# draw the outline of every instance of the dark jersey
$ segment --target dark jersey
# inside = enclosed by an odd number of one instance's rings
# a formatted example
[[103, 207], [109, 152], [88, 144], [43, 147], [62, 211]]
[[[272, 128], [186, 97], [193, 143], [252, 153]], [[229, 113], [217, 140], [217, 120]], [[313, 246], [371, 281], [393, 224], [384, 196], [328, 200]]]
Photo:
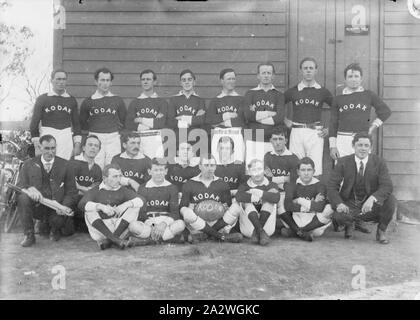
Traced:
[[32, 137], [39, 137], [39, 122], [44, 127], [49, 127], [60, 130], [71, 127], [73, 127], [73, 135], [80, 135], [80, 127], [77, 103], [76, 99], [68, 94], [63, 96], [53, 95], [45, 93], [37, 98], [35, 104], [30, 125], [30, 132]]
[[[278, 191], [278, 187], [274, 182], [270, 182], [266, 177], [261, 185], [255, 185], [250, 177], [247, 181], [239, 186], [238, 191], [236, 195], [236, 201], [243, 203], [253, 203], [256, 207], [260, 209], [263, 202], [268, 202], [273, 204], [277, 204], [280, 200], [280, 194]], [[255, 188], [263, 191], [263, 195], [258, 202], [252, 202], [251, 195], [248, 190]], [[269, 191], [273, 189], [277, 191]]]
[[[293, 203], [293, 200], [301, 197], [311, 201], [310, 210], [312, 212], [321, 212], [324, 210], [326, 203], [326, 187], [318, 179], [314, 178], [308, 185], [304, 185], [299, 179], [294, 183], [285, 183], [285, 195], [284, 206], [287, 211], [294, 212], [301, 212], [301, 205]], [[315, 202], [315, 199], [318, 194], [324, 195], [324, 200]]]
[[196, 176], [200, 174], [200, 170], [198, 166], [199, 159], [193, 161], [190, 165], [184, 167], [178, 163], [170, 164], [168, 167], [168, 171], [166, 179], [173, 184], [178, 188], [178, 192], [181, 192], [183, 186], [187, 181]]
[[144, 221], [148, 219], [146, 218], [153, 217], [152, 212], [158, 212], [174, 219], [175, 220], [180, 219], [179, 213], [178, 198], [178, 192], [177, 187], [165, 180], [162, 185], [158, 186], [150, 179], [148, 182], [139, 187], [138, 193], [145, 199], [146, 203], [142, 208], [142, 212], [140, 216], [140, 220]]
[[[153, 125], [150, 129], [161, 129], [165, 127], [167, 118], [168, 105], [165, 99], [157, 97], [155, 98], [148, 97], [146, 98], [137, 98], [132, 101], [129, 105], [125, 122], [126, 129], [130, 131], [137, 131], [139, 123], [135, 123], [134, 120], [139, 117], [151, 119], [153, 120]], [[163, 117], [157, 117], [160, 113]]]
[[228, 184], [219, 178], [215, 177], [208, 187], [205, 186], [204, 183], [199, 180], [199, 176], [196, 176], [185, 183], [182, 190], [182, 197], [180, 205], [180, 208], [184, 207], [188, 207], [190, 203], [196, 204], [202, 201], [207, 200], [214, 200], [230, 207], [231, 203], [231, 196]]
[[328, 89], [322, 87], [319, 89], [312, 87], [306, 87], [299, 91], [297, 85], [285, 91], [285, 103], [291, 102], [293, 109], [293, 115], [291, 120], [295, 122], [308, 124], [321, 121], [321, 116], [323, 104], [325, 103], [331, 107], [332, 101], [332, 95]]
[[297, 174], [296, 170], [298, 165], [299, 160], [297, 156], [286, 149], [282, 155], [279, 155], [273, 152], [269, 152], [265, 154], [264, 158], [264, 162], [265, 168], [268, 168], [272, 172], [273, 177], [288, 176], [290, 177], [290, 182], [294, 183], [297, 178]]
[[356, 92], [349, 94], [344, 94], [336, 96], [333, 100], [331, 111], [329, 133], [330, 137], [337, 137], [337, 131], [350, 132], [355, 132], [368, 131], [371, 124], [372, 123], [370, 119], [371, 108], [374, 107], [377, 117], [383, 122], [388, 119], [391, 114], [391, 110], [376, 94], [369, 90], [365, 90], [361, 92]]
[[139, 156], [135, 158], [129, 158], [125, 152], [114, 156], [111, 163], [117, 163], [121, 168], [122, 172], [125, 177], [130, 178], [136, 181], [137, 183], [142, 184], [149, 180], [148, 170], [151, 166], [151, 159], [146, 156]]
[[225, 165], [221, 164], [217, 165], [215, 173], [216, 176], [221, 178], [227, 183], [228, 183], [231, 190], [237, 190], [240, 184], [246, 181], [247, 179], [245, 172], [245, 167], [244, 163], [233, 163]]
[[[267, 91], [268, 92], [263, 91], [265, 90], [257, 88], [248, 91], [245, 95], [245, 104], [244, 111], [245, 117], [248, 122], [248, 127], [253, 130], [258, 129], [264, 129], [264, 135], [266, 138], [271, 136], [271, 133], [274, 127], [280, 124], [283, 124], [285, 115], [284, 94], [274, 88]], [[256, 121], [256, 113], [259, 111], [273, 111], [277, 113], [272, 118], [274, 125], [270, 125], [259, 123], [261, 122]]]
[[121, 131], [124, 126], [126, 115], [126, 108], [123, 99], [118, 96], [106, 96], [98, 99], [94, 99], [91, 97], [87, 98], [82, 102], [80, 112], [80, 119], [82, 130], [97, 133], [109, 133]]
[[193, 94], [188, 98], [183, 94], [179, 95], [173, 96], [169, 99], [168, 116], [167, 123], [169, 128], [178, 128], [178, 122], [175, 118], [182, 115], [191, 116], [191, 122], [190, 127], [201, 127], [204, 122], [205, 114], [197, 116], [199, 110], [205, 110], [205, 101], [204, 99]]
[[127, 201], [132, 200], [139, 197], [134, 191], [126, 187], [121, 187], [117, 190], [109, 190], [102, 188], [102, 184], [99, 186], [97, 186], [88, 191], [83, 197], [79, 203], [78, 206], [79, 209], [84, 211], [87, 203], [90, 202], [113, 206], [118, 206], [123, 203]]
[[[244, 127], [244, 97], [240, 96], [224, 96], [222, 97], [217, 97], [212, 99], [206, 113], [206, 117], [205, 119], [206, 123], [216, 127], [226, 128], [227, 127]], [[225, 124], [219, 124], [223, 122], [223, 114], [227, 113], [232, 112], [237, 113], [237, 117], [230, 120], [230, 126], [226, 126]]]
[[102, 182], [102, 171], [100, 167], [95, 163], [89, 170], [88, 162], [83, 158], [83, 154], [75, 157], [70, 160], [70, 165], [72, 166], [75, 177], [76, 182], [80, 185], [84, 187], [89, 187], [93, 184], [98, 184]]

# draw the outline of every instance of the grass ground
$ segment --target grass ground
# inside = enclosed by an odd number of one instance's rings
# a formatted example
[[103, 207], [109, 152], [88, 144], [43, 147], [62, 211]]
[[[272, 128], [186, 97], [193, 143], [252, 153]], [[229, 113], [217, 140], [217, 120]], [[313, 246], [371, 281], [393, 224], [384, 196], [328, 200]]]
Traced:
[[[276, 237], [266, 248], [246, 242], [239, 244], [204, 242], [197, 244], [149, 246], [132, 248], [122, 251], [113, 248], [101, 252], [87, 234], [77, 234], [56, 242], [38, 237], [36, 245], [30, 248], [21, 248], [19, 243], [23, 236], [18, 233], [0, 234], [0, 299], [236, 299], [283, 299], [352, 297], [355, 293], [351, 286], [354, 275], [354, 265], [364, 266], [366, 273], [366, 288], [395, 285], [420, 279], [420, 253], [418, 245], [420, 241], [420, 226], [400, 224], [388, 231], [391, 244], [381, 245], [374, 241], [374, 234], [367, 235], [356, 232], [354, 240], [345, 240], [342, 233], [336, 233], [330, 230], [322, 237], [311, 243], [304, 242], [297, 239], [287, 239]], [[51, 283], [54, 276], [51, 269], [58, 264], [65, 268], [66, 290], [54, 290]]]

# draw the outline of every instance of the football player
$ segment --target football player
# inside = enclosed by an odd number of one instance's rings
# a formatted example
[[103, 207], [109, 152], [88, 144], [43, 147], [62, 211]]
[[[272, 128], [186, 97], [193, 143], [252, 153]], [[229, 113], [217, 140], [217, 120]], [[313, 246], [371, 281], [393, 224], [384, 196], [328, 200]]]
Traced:
[[222, 92], [217, 97], [212, 99], [208, 108], [205, 119], [206, 123], [213, 127], [227, 128], [236, 127], [243, 128], [244, 124], [244, 113], [243, 115], [244, 98], [235, 91], [236, 79], [236, 75], [234, 70], [230, 68], [221, 70], [219, 77], [222, 85]]
[[[354, 153], [352, 142], [354, 135], [359, 132], [367, 132], [371, 134], [387, 120], [391, 114], [391, 110], [378, 95], [362, 86], [363, 72], [359, 64], [354, 63], [347, 66], [344, 71], [346, 87], [343, 89], [342, 94], [336, 96], [333, 100], [331, 111], [329, 130], [330, 154], [335, 161], [340, 157], [346, 156]], [[372, 107], [375, 109], [376, 119], [371, 121], [370, 116]]]
[[257, 77], [259, 81], [258, 86], [248, 91], [245, 95], [245, 104], [244, 111], [245, 117], [248, 122], [248, 128], [252, 129], [253, 139], [251, 140], [256, 141], [260, 139], [259, 134], [257, 129], [263, 130], [264, 136], [264, 141], [268, 141], [271, 136], [272, 130], [277, 126], [284, 123], [285, 109], [283, 93], [279, 91], [274, 87], [273, 82], [275, 72], [274, 65], [270, 62], [258, 64], [257, 71]]
[[[216, 168], [216, 160], [211, 155], [201, 158], [200, 163], [200, 174], [186, 182], [182, 190], [182, 197], [180, 205], [180, 211], [188, 229], [192, 234], [192, 242], [199, 238], [194, 236], [199, 233], [203, 233], [221, 241], [234, 242], [238, 242], [242, 241], [242, 235], [238, 233], [228, 233], [235, 222], [236, 222], [239, 215], [238, 206], [232, 206], [229, 185], [221, 179], [214, 175]], [[213, 200], [224, 207], [222, 215], [219, 219], [211, 220], [201, 216], [197, 208], [201, 202], [207, 200]]]
[[30, 131], [35, 148], [39, 151], [39, 137], [48, 134], [53, 135], [57, 142], [57, 150], [56, 155], [64, 159], [69, 160], [72, 154], [77, 155], [80, 153], [81, 135], [77, 102], [75, 98], [69, 94], [66, 90], [67, 72], [62, 69], [55, 69], [51, 75], [52, 91], [44, 94], [38, 97], [35, 104], [30, 125]]
[[140, 151], [140, 147], [141, 139], [139, 134], [135, 132], [131, 132], [123, 135], [122, 138], [122, 144], [125, 151], [119, 155], [115, 155], [112, 160], [112, 163], [117, 163], [120, 167], [124, 176], [130, 180], [134, 180], [136, 187], [133, 188], [137, 190], [140, 185], [149, 180], [148, 172], [148, 168], [150, 168], [151, 159], [145, 155]]
[[[168, 127], [175, 130], [178, 145], [182, 142], [188, 142], [188, 135], [193, 128], [200, 128], [203, 126], [205, 117], [205, 100], [197, 95], [194, 89], [196, 78], [195, 74], [191, 70], [187, 69], [180, 72], [180, 82], [182, 89], [177, 95], [173, 96], [169, 99], [168, 116], [167, 121]], [[206, 146], [209, 143], [205, 143]]]
[[129, 105], [127, 113], [125, 125], [127, 130], [132, 131], [140, 131], [156, 129], [161, 129], [165, 127], [167, 118], [168, 106], [166, 99], [158, 97], [157, 93], [153, 90], [157, 82], [157, 75], [153, 70], [147, 69], [140, 72], [140, 80], [142, 88], [142, 92], [140, 96], [133, 100]]
[[240, 232], [246, 237], [251, 238], [252, 242], [262, 245], [267, 245], [270, 241], [269, 237], [275, 232], [276, 222], [276, 204], [280, 201], [280, 196], [277, 185], [273, 182], [270, 182], [264, 175], [264, 165], [261, 160], [255, 159], [249, 163], [248, 168], [251, 176], [246, 183], [240, 185], [236, 195], [236, 199], [241, 205], [244, 210], [240, 210], [239, 221]]
[[105, 166], [103, 170], [103, 182], [86, 193], [78, 205], [79, 209], [85, 211], [85, 219], [90, 235], [93, 240], [97, 241], [99, 248], [102, 250], [109, 248], [114, 244], [120, 249], [124, 249], [129, 245], [128, 241], [124, 239], [128, 233], [129, 223], [137, 220], [140, 208], [143, 206], [144, 202], [133, 190], [121, 185], [122, 171], [116, 163]]
[[285, 195], [284, 190], [284, 183], [288, 182], [295, 183], [297, 176], [296, 170], [299, 160], [297, 156], [289, 151], [286, 146], [287, 140], [287, 130], [285, 126], [281, 126], [272, 130], [270, 141], [274, 151], [266, 153], [264, 157], [265, 169], [265, 175], [278, 186], [280, 193], [280, 200], [277, 207], [277, 213], [281, 214], [285, 212], [284, 205], [284, 199]]
[[326, 195], [326, 186], [321, 183], [318, 179], [314, 177], [315, 167], [314, 161], [308, 157], [304, 157], [299, 162], [297, 170], [298, 176], [296, 183], [285, 183], [286, 194], [284, 204], [286, 211], [279, 216], [285, 223], [285, 228], [280, 230], [281, 234], [288, 236], [296, 236], [307, 241], [313, 241], [313, 238], [322, 235], [331, 222], [333, 211], [330, 204], [327, 204]]
[[[181, 218], [179, 213], [178, 196], [178, 188], [165, 179], [167, 172], [167, 165], [165, 159], [154, 158], [151, 162], [151, 167], [149, 171], [151, 179], [139, 188], [138, 193], [145, 199], [146, 203], [140, 214], [139, 221], [134, 222], [130, 225], [129, 229], [131, 233], [142, 239], [148, 239], [155, 242], [162, 241], [170, 241], [182, 233], [185, 228], [185, 223]], [[130, 242], [136, 242], [134, 238]]]
[[315, 175], [318, 176], [322, 174], [322, 163], [324, 139], [328, 134], [328, 129], [323, 127], [321, 122], [322, 108], [324, 103], [331, 107], [332, 99], [332, 95], [329, 90], [321, 86], [315, 79], [318, 70], [318, 66], [316, 60], [310, 57], [305, 57], [300, 63], [300, 71], [303, 77], [300, 83], [285, 92], [285, 103], [291, 102], [287, 109], [287, 119], [291, 120], [290, 146], [290, 151], [298, 156], [298, 158], [309, 157], [314, 161], [316, 170]]
[[101, 168], [110, 163], [114, 155], [121, 153], [121, 145], [119, 132], [123, 129], [126, 116], [126, 108], [122, 98], [111, 93], [110, 88], [115, 75], [107, 68], [101, 68], [95, 72], [94, 77], [97, 87], [96, 92], [90, 97], [85, 99], [82, 103], [80, 111], [80, 116], [81, 128], [89, 134], [93, 134], [99, 137], [102, 145], [101, 149], [96, 158], [96, 162]]

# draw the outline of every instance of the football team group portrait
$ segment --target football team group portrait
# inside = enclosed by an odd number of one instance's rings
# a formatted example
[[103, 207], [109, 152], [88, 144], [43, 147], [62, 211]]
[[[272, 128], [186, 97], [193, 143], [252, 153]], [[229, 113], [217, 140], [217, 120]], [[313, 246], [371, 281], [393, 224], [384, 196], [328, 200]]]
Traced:
[[420, 297], [418, 241], [420, 182], [420, 84], [420, 0], [383, 1], [375, 0], [275, 0], [187, 1], [165, 0], [38, 0], [26, 5], [22, 0], [0, 0], [0, 37], [2, 60], [0, 71], [0, 275], [5, 280], [0, 287], [0, 299], [293, 299], [297, 298], [364, 299]]
[[[271, 62], [262, 62], [256, 68], [257, 87], [251, 89], [242, 97], [235, 92], [236, 74], [232, 67], [220, 71], [221, 93], [208, 105], [194, 91], [196, 76], [189, 68], [179, 73], [181, 92], [169, 98], [159, 97], [153, 89], [157, 76], [153, 70], [145, 69], [138, 74], [142, 93], [126, 107], [122, 98], [111, 91], [113, 72], [105, 67], [97, 70], [93, 76], [98, 89], [83, 101], [79, 109], [75, 99], [66, 89], [67, 72], [63, 69], [54, 70], [51, 75], [52, 91], [37, 98], [30, 125], [30, 131], [37, 155], [23, 164], [16, 184], [22, 191], [17, 198], [17, 209], [23, 225], [24, 238], [21, 247], [30, 247], [36, 244], [35, 225], [39, 234], [56, 241], [79, 230], [86, 230], [101, 250], [169, 242], [192, 243], [205, 239], [227, 242], [240, 242], [245, 238], [260, 245], [268, 245], [275, 231], [285, 237], [295, 237], [311, 242], [331, 225], [343, 231], [346, 239], [353, 237], [353, 230], [371, 232], [364, 227], [364, 221], [377, 221], [376, 241], [387, 245], [386, 229], [395, 211], [392, 183], [384, 160], [371, 153], [373, 132], [390, 116], [391, 110], [376, 94], [362, 86], [363, 71], [357, 63], [350, 64], [344, 69], [345, 87], [342, 94], [334, 96], [316, 81], [317, 61], [310, 56], [300, 62], [301, 81], [283, 93], [274, 87], [275, 67]], [[271, 145], [272, 150], [251, 159], [249, 163], [234, 159], [235, 141], [228, 135], [221, 135], [217, 142], [218, 162], [209, 147], [209, 139], [203, 144], [190, 139], [194, 129], [203, 133], [197, 137], [211, 137], [214, 128], [239, 128], [247, 141]], [[150, 130], [174, 131], [168, 138], [168, 144], [177, 146], [175, 155], [150, 158], [141, 151], [142, 134]], [[330, 152], [335, 165], [329, 176], [323, 179], [323, 146], [327, 136], [330, 140]], [[321, 123], [321, 114], [324, 103], [331, 109], [330, 124]], [[63, 205], [55, 210], [39, 204], [44, 197]], [[377, 117], [369, 118], [373, 107]], [[194, 152], [196, 143], [204, 146]]]

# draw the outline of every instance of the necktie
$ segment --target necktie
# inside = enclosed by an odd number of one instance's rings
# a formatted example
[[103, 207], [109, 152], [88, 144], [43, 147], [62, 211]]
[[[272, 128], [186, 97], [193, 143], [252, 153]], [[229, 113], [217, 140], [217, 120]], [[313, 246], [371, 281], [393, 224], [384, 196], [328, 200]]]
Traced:
[[52, 167], [52, 164], [50, 163], [45, 163], [44, 167], [47, 173], [49, 173]]
[[364, 166], [363, 161], [360, 161], [360, 165], [359, 168], [358, 173], [357, 175], [359, 180], [362, 180], [364, 176]]

